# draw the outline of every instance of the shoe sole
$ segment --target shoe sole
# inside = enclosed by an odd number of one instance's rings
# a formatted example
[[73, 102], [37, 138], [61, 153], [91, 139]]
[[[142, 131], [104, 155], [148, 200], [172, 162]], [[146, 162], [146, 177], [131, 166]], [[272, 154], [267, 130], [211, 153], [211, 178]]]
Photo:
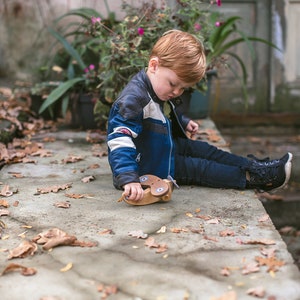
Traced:
[[277, 187], [274, 189], [267, 191], [270, 192], [274, 192], [285, 187], [287, 184], [290, 178], [292, 165], [291, 160], [292, 162], [293, 157], [292, 153], [288, 152], [289, 158], [285, 165], [285, 171], [286, 177], [284, 182], [281, 186]]

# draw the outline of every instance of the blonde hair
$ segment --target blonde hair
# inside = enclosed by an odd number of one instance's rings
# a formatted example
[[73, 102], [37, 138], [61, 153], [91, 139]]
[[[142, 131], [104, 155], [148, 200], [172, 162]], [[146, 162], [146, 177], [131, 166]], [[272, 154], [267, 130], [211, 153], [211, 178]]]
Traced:
[[153, 47], [149, 58], [158, 57], [160, 65], [174, 71], [180, 80], [187, 83], [197, 83], [204, 77], [206, 69], [206, 59], [203, 45], [196, 37], [189, 33], [178, 30], [169, 30], [160, 37]]

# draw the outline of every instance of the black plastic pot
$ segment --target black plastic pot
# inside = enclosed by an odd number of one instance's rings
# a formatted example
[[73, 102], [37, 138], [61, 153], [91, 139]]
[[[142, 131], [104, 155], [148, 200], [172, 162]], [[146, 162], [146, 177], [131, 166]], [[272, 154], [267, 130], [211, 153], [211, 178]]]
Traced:
[[95, 94], [89, 93], [80, 93], [76, 100], [74, 101], [76, 102], [72, 109], [72, 126], [75, 127], [85, 129], [83, 130], [90, 129], [95, 129], [97, 128], [97, 124], [95, 120], [94, 111], [95, 101], [97, 101], [98, 100]]

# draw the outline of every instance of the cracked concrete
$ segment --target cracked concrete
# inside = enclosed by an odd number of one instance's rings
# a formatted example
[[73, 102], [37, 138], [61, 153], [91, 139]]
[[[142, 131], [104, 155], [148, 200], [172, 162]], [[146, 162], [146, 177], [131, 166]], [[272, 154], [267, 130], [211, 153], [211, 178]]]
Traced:
[[[259, 218], [266, 214], [262, 204], [252, 191], [226, 190], [187, 186], [174, 189], [171, 202], [135, 207], [117, 201], [121, 193], [112, 187], [111, 174], [106, 157], [96, 157], [92, 155], [92, 145], [85, 141], [86, 132], [61, 131], [54, 134], [57, 141], [45, 144], [45, 149], [53, 151], [51, 157], [35, 157], [36, 164], [15, 164], [5, 166], [1, 171], [1, 182], [19, 191], [10, 197], [5, 198], [9, 203], [10, 215], [0, 217], [7, 227], [2, 231], [2, 237], [6, 235], [6, 239], [0, 240], [0, 273], [11, 262], [34, 268], [38, 271], [35, 276], [23, 276], [17, 272], [5, 273], [0, 280], [0, 300], [39, 300], [46, 296], [61, 300], [87, 300], [100, 299], [104, 295], [96, 289], [101, 283], [106, 286], [117, 285], [118, 291], [106, 298], [114, 300], [178, 300], [219, 299], [230, 291], [234, 291], [237, 299], [255, 299], [246, 292], [251, 288], [262, 286], [265, 290], [264, 299], [273, 296], [278, 300], [300, 300], [300, 274], [286, 246], [270, 220], [259, 222]], [[49, 251], [45, 251], [39, 246], [38, 253], [30, 257], [7, 260], [8, 251], [19, 245], [22, 239], [19, 235], [25, 231], [25, 239], [31, 239], [41, 232], [56, 227], [84, 241], [97, 242], [97, 246], [88, 248], [65, 246], [56, 247]], [[267, 273], [267, 266], [261, 266], [259, 272], [242, 275], [242, 267], [255, 261], [255, 256], [263, 256], [260, 252], [261, 247], [276, 248], [276, 257], [286, 263], [276, 273]], [[162, 253], [156, 253], [156, 248], [145, 247], [145, 239], [138, 239], [127, 234], [136, 230], [140, 230], [154, 238], [157, 243], [168, 245], [168, 250]], [[72, 187], [67, 191], [36, 195], [37, 188], [44, 187], [72, 182]], [[66, 164], [61, 162], [70, 154], [85, 157], [82, 161]], [[272, 239], [276, 245], [245, 244], [241, 242], [257, 241], [263, 239]], [[61, 201], [69, 201], [71, 205], [69, 209], [58, 208], [53, 205]], [[86, 194], [85, 198], [75, 199], [65, 197], [65, 193]], [[218, 233], [228, 229], [234, 232], [234, 236], [221, 237]], [[209, 119], [202, 122], [202, 128], [215, 128]], [[80, 179], [90, 175], [96, 180], [84, 184]], [[71, 262], [73, 266], [67, 273], [59, 270]], [[230, 271], [230, 276], [223, 276], [220, 272], [226, 266]], [[21, 173], [24, 178], [15, 178], [11, 175], [15, 172]], [[203, 216], [218, 220], [215, 224], [208, 222]], [[166, 226], [166, 233], [156, 233], [162, 226]], [[91, 164], [99, 164], [100, 168], [88, 169]], [[100, 234], [106, 229], [111, 229], [111, 234]], [[179, 233], [172, 232], [172, 228], [182, 229]], [[14, 201], [19, 201], [19, 206], [13, 206]], [[30, 225], [32, 228], [23, 228], [22, 225]]]

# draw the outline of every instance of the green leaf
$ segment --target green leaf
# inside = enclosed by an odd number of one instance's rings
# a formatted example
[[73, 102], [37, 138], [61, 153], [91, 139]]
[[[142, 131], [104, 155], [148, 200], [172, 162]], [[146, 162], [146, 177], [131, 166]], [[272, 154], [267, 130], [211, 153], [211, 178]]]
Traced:
[[84, 70], [86, 66], [84, 62], [82, 60], [79, 54], [73, 46], [61, 35], [57, 32], [51, 28], [48, 28], [49, 32], [59, 41], [61, 42], [65, 49], [78, 63], [81, 69]]
[[86, 79], [82, 77], [79, 78], [74, 78], [65, 82], [64, 82], [51, 92], [45, 101], [42, 105], [39, 110], [39, 113], [41, 113], [50, 106], [54, 103], [65, 93], [77, 83]]

